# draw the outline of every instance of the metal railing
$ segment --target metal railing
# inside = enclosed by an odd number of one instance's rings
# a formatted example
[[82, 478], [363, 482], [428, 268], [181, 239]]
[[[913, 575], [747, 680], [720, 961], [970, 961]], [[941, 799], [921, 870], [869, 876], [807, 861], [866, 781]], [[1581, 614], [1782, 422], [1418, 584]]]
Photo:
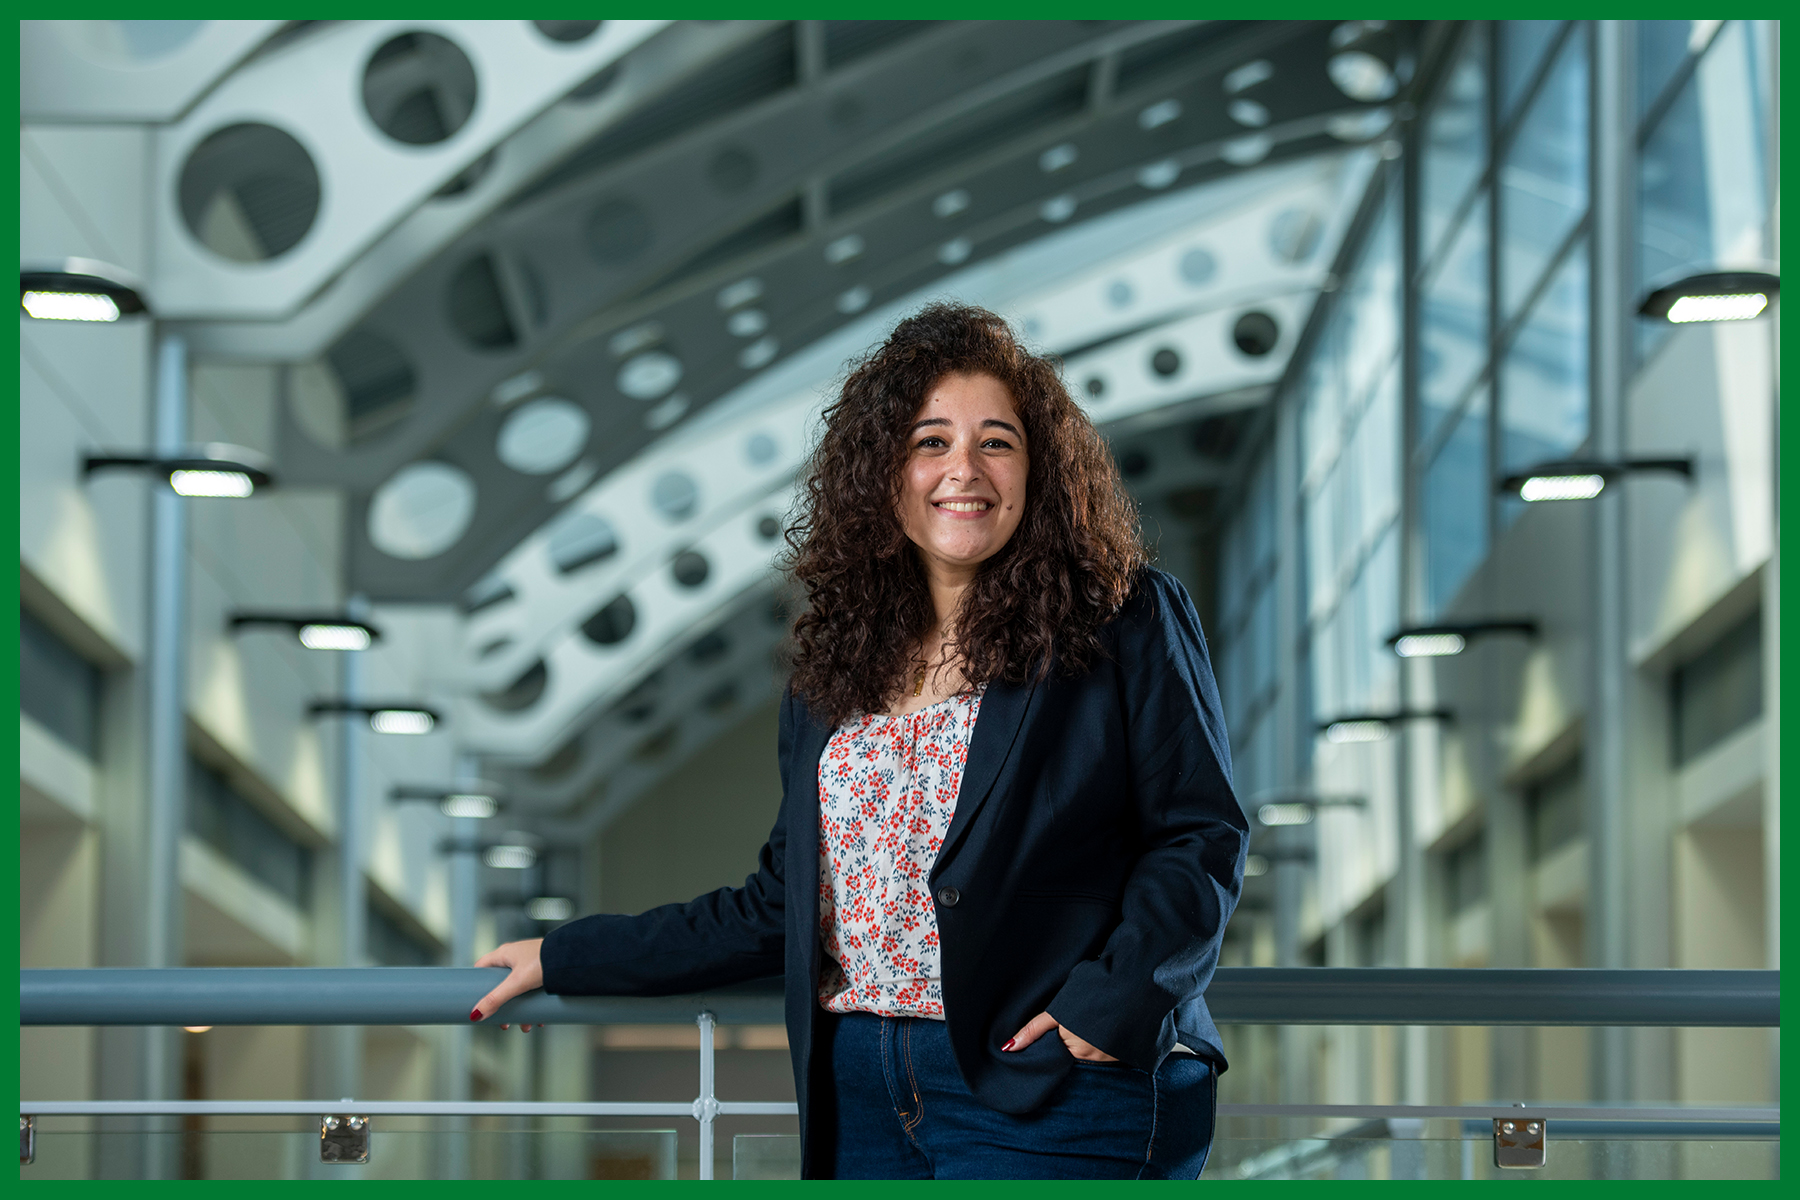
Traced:
[[[1738, 1027], [1779, 1026], [1779, 971], [1276, 968], [1220, 968], [1207, 992], [1208, 1005], [1219, 1024]], [[498, 968], [98, 968], [20, 971], [21, 1026], [466, 1025], [469, 1008], [506, 975]], [[793, 1102], [722, 1101], [716, 1096], [714, 1034], [716, 1024], [778, 1024], [784, 1017], [780, 979], [690, 995], [650, 998], [525, 995], [500, 1008], [486, 1023], [579, 1024], [674, 1024], [695, 1021], [700, 1030], [699, 1093], [691, 1102], [192, 1101], [155, 1100], [21, 1101], [22, 1137], [26, 1119], [40, 1116], [295, 1115], [324, 1118], [351, 1109], [360, 1115], [560, 1117], [689, 1116], [700, 1125], [700, 1178], [713, 1178], [714, 1119], [721, 1115], [796, 1115]], [[1292, 1117], [1406, 1120], [1443, 1117], [1494, 1122], [1496, 1140], [1503, 1122], [1624, 1122], [1664, 1122], [1778, 1129], [1779, 1107], [1502, 1106], [1223, 1104], [1220, 1117]]]

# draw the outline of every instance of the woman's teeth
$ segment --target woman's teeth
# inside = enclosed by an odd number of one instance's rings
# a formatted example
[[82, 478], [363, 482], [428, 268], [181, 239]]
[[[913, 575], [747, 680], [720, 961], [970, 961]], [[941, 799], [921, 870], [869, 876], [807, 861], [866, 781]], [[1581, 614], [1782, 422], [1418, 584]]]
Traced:
[[976, 512], [985, 511], [990, 507], [989, 503], [977, 501], [969, 502], [941, 502], [936, 506], [950, 511], [961, 512]]

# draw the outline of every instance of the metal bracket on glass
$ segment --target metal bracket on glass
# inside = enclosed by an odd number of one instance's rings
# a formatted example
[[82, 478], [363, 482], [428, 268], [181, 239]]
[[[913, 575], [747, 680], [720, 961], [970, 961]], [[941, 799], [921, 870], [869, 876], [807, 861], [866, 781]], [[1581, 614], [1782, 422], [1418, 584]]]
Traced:
[[27, 1165], [33, 1163], [35, 1159], [35, 1116], [20, 1114], [20, 1165]]
[[1520, 1116], [1493, 1120], [1494, 1166], [1501, 1169], [1541, 1169], [1547, 1164], [1547, 1121]]
[[350, 1165], [368, 1163], [370, 1153], [370, 1123], [368, 1117], [361, 1115], [327, 1115], [322, 1118], [320, 1138], [320, 1161], [325, 1164]]

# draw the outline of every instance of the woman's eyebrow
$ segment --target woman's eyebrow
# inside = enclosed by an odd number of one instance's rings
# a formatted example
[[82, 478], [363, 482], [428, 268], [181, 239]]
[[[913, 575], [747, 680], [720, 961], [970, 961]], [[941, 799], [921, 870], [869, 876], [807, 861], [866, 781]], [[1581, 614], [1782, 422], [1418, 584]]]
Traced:
[[[1015, 426], [1003, 420], [990, 418], [982, 421], [982, 427], [994, 426], [1002, 428], [1010, 432], [1016, 437], [1023, 436]], [[915, 422], [913, 431], [929, 426], [948, 426], [952, 423], [947, 418], [928, 418]]]

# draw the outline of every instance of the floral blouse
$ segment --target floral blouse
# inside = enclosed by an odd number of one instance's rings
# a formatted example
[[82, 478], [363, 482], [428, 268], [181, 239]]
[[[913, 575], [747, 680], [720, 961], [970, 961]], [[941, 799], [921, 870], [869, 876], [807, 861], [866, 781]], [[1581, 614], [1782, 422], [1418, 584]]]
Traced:
[[834, 732], [820, 761], [820, 937], [826, 956], [818, 999], [832, 1012], [860, 1011], [889, 1016], [943, 1018], [939, 937], [928, 878], [952, 819], [981, 698], [979, 689], [901, 716], [867, 715], [847, 723]]

